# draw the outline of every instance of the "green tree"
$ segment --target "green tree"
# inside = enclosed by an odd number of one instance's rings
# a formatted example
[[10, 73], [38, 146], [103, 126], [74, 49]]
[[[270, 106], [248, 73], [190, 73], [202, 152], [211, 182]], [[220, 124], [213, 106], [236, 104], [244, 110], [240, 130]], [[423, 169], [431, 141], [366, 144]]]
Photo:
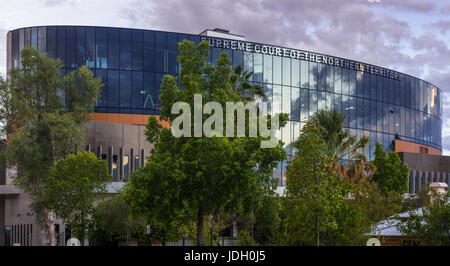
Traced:
[[434, 191], [431, 196], [433, 198], [433, 202], [428, 201], [423, 208], [412, 210], [409, 213], [409, 217], [398, 224], [398, 229], [403, 233], [408, 236], [420, 239], [426, 245], [435, 245], [450, 246], [450, 206], [449, 201], [450, 193], [440, 194]]
[[[0, 82], [0, 109], [1, 131], [8, 139], [8, 145], [1, 153], [6, 162], [8, 167], [17, 170], [12, 176], [14, 184], [25, 191], [32, 201], [31, 207], [36, 214], [38, 220], [45, 228], [51, 245], [55, 244], [53, 220], [53, 211], [46, 206], [45, 200], [49, 170], [60, 159], [64, 158], [70, 153], [74, 153], [82, 147], [85, 129], [84, 124], [90, 116], [85, 113], [93, 111], [94, 104], [99, 95], [102, 84], [100, 78], [94, 78], [92, 72], [86, 67], [81, 67], [62, 79], [60, 72], [62, 65], [59, 59], [55, 60], [49, 59], [46, 54], [41, 54], [31, 47], [26, 47], [21, 51], [22, 67], [11, 69], [7, 77]], [[62, 101], [62, 95], [67, 95], [67, 102]]]
[[284, 223], [286, 243], [292, 245], [320, 245], [320, 235], [326, 232], [337, 230], [338, 226], [336, 215], [345, 205], [345, 198], [350, 191], [350, 185], [339, 181], [334, 173], [329, 172], [330, 166], [332, 162], [331, 158], [323, 152], [326, 148], [326, 143], [323, 137], [324, 133], [324, 129], [314, 117], [303, 128], [300, 137], [293, 145], [299, 150], [294, 159], [287, 168], [286, 196], [283, 205], [286, 216]]
[[371, 162], [376, 166], [376, 170], [371, 179], [373, 181], [377, 183], [381, 191], [384, 195], [388, 195], [392, 193], [400, 195], [407, 192], [408, 186], [409, 169], [407, 164], [403, 164], [396, 152], [391, 151], [388, 156], [381, 143], [376, 143], [375, 156], [374, 160]]
[[134, 219], [130, 219], [130, 209], [123, 197], [123, 193], [121, 192], [105, 200], [101, 201], [96, 204], [93, 216], [93, 225], [94, 229], [90, 237], [90, 243], [92, 237], [92, 242], [96, 245], [106, 245], [116, 243], [126, 235], [138, 240], [143, 240], [143, 236], [141, 232], [145, 231], [146, 222], [144, 217], [138, 217]]
[[92, 217], [95, 209], [94, 205], [96, 201], [102, 198], [106, 192], [106, 187], [107, 183], [110, 179], [106, 161], [99, 158], [93, 153], [85, 151], [74, 154], [69, 154], [66, 159], [62, 159], [57, 162], [56, 166], [51, 168], [48, 176], [45, 199], [46, 207], [54, 211], [56, 215], [70, 228], [75, 236], [80, 237], [82, 245], [84, 244], [85, 232], [91, 222]]
[[[264, 195], [265, 184], [271, 182], [270, 175], [278, 162], [284, 159], [286, 155], [280, 142], [274, 149], [260, 149], [261, 137], [250, 138], [222, 137], [200, 138], [196, 137], [187, 137], [175, 138], [168, 128], [161, 127], [154, 118], [149, 118], [146, 134], [148, 140], [156, 143], [147, 164], [150, 170], [140, 175], [134, 175], [126, 191], [133, 196], [128, 197], [133, 212], [147, 214], [166, 221], [176, 220], [178, 210], [185, 209], [189, 210], [189, 215], [196, 217], [197, 245], [204, 245], [204, 217], [221, 213], [251, 212]], [[178, 101], [189, 103], [190, 110], [194, 110], [194, 94], [201, 94], [203, 103], [214, 101], [224, 106], [226, 102], [236, 102], [245, 100], [233, 89], [232, 68], [226, 53], [222, 53], [215, 66], [206, 63], [209, 48], [207, 42], [201, 42], [197, 48], [191, 41], [184, 41], [178, 45], [180, 53], [178, 58], [181, 68], [178, 80], [183, 89], [179, 89], [175, 78], [167, 75], [163, 78], [160, 98], [161, 102], [160, 115], [161, 120], [172, 123], [177, 116], [171, 113], [172, 105]], [[195, 122], [192, 117], [191, 130], [193, 136]], [[150, 188], [144, 184], [155, 184], [155, 188]], [[149, 191], [158, 190], [156, 194], [149, 193]], [[163, 201], [158, 207], [155, 203]], [[159, 178], [165, 182], [156, 182]]]
[[272, 194], [265, 195], [259, 207], [256, 209], [255, 214], [256, 223], [255, 226], [254, 237], [257, 242], [262, 245], [274, 245], [279, 242], [279, 238], [281, 231], [281, 216], [280, 218], [281, 200], [277, 193], [270, 193]]
[[326, 110], [319, 110], [314, 116], [320, 125], [324, 128], [322, 136], [326, 144], [324, 151], [326, 155], [330, 157], [332, 170], [338, 174], [338, 176], [350, 179], [343, 164], [345, 159], [351, 162], [350, 166], [356, 169], [362, 165], [362, 162], [366, 161], [364, 154], [364, 150], [369, 142], [369, 138], [363, 135], [359, 140], [356, 136], [351, 135], [349, 131], [344, 129], [343, 124], [345, 119], [345, 115], [334, 109], [330, 111]]

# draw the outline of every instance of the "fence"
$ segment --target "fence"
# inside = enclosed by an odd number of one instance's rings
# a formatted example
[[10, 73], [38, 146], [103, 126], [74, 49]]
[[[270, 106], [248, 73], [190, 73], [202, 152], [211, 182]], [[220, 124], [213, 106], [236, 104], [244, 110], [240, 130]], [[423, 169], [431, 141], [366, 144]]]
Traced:
[[31, 246], [33, 241], [32, 236], [33, 228], [32, 224], [18, 224], [14, 225], [0, 226], [0, 246]]
[[[194, 240], [188, 237], [184, 237], [178, 241], [174, 242], [165, 242], [166, 246], [196, 246], [196, 244]], [[222, 246], [236, 246], [238, 245], [238, 241], [236, 238], [228, 237], [220, 237], [219, 240], [219, 245]]]

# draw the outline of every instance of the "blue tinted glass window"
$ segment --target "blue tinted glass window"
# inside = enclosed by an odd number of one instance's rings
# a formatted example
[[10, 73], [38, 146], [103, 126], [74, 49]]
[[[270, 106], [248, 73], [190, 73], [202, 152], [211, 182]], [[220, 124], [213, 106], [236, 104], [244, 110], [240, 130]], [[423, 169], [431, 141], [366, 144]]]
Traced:
[[57, 27], [56, 32], [57, 44], [56, 55], [62, 62], [64, 65], [65, 59], [66, 44], [65, 46], [66, 41], [65, 28], [63, 27]]
[[342, 96], [339, 94], [334, 94], [334, 104], [332, 108], [342, 113]]
[[262, 82], [263, 80], [263, 58], [262, 54], [255, 54], [253, 55], [254, 65], [254, 69], [253, 80], [256, 82]]
[[263, 76], [264, 74], [264, 82], [267, 83], [272, 83], [272, 56], [270, 55], [264, 55], [263, 59], [264, 69]]
[[177, 59], [178, 52], [178, 48], [177, 43], [168, 43], [168, 72], [172, 73], [176, 73], [178, 72], [177, 68], [178, 64]]
[[392, 79], [386, 79], [388, 80], [389, 88], [388, 86], [389, 92], [389, 97], [388, 102], [392, 104], [396, 102], [395, 101], [396, 96], [394, 80]]
[[84, 27], [77, 27], [76, 30], [76, 66], [78, 67], [84, 65], [85, 65], [86, 60], [85, 57], [85, 47], [86, 43], [85, 38], [85, 31]]
[[143, 107], [146, 109], [155, 109], [157, 105], [156, 106], [155, 97], [155, 90], [156, 92], [155, 85], [155, 74], [153, 73], [145, 72], [144, 75], [144, 84], [143, 103]]
[[108, 73], [108, 107], [117, 108], [119, 107], [119, 71], [115, 70], [109, 70]]
[[281, 113], [282, 111], [281, 107], [282, 101], [282, 93], [281, 86], [277, 85], [273, 85], [273, 89], [272, 108], [272, 114]]
[[291, 92], [292, 101], [291, 102], [291, 119], [295, 121], [300, 121], [300, 89], [296, 87], [292, 87]]
[[394, 84], [395, 97], [394, 100], [395, 104], [401, 105], [400, 104], [400, 95], [401, 97], [400, 89], [400, 85], [399, 81], [395, 80], [392, 80]]
[[264, 85], [263, 83], [264, 92], [266, 96], [267, 106], [267, 113], [271, 113], [272, 111], [273, 93], [273, 91], [272, 84], [269, 84], [265, 83]]
[[143, 64], [144, 54], [143, 31], [138, 30], [134, 30], [132, 33], [132, 69], [135, 70], [143, 70]]
[[381, 102], [377, 102], [377, 131], [383, 131], [383, 113], [384, 115], [383, 107], [383, 103]]
[[318, 111], [320, 110], [324, 110], [328, 109], [326, 107], [326, 96], [325, 92], [321, 92], [321, 90], [318, 94]]
[[132, 43], [131, 38], [131, 30], [120, 30], [120, 59], [120, 69], [125, 70], [131, 70]]
[[301, 87], [304, 88], [309, 88], [309, 63], [310, 62], [301, 60], [301, 67], [300, 65], [301, 71]]
[[282, 84], [285, 85], [290, 86], [291, 84], [291, 60], [292, 59], [283, 57], [282, 60]]
[[123, 108], [131, 108], [131, 72], [129, 71], [120, 71], [120, 107]]
[[377, 105], [376, 101], [370, 101], [370, 127], [369, 129], [373, 131], [376, 131], [377, 129]]
[[390, 94], [389, 86], [389, 82], [388, 78], [383, 77], [382, 88], [383, 86], [383, 101], [385, 102], [389, 102]]
[[211, 64], [216, 67], [217, 61], [220, 57], [221, 51], [222, 53], [222, 48], [212, 47], [211, 50], [212, 51], [211, 56], [211, 60], [212, 60]]
[[338, 67], [334, 67], [334, 92], [337, 93], [342, 93], [342, 68]]
[[[244, 52], [243, 61], [244, 59], [243, 66], [243, 70], [247, 72], [248, 73], [250, 73], [254, 71], [253, 66], [253, 53], [248, 52]], [[249, 81], [253, 81], [254, 73], [249, 79]]]
[[377, 100], [379, 101], [383, 101], [383, 78], [379, 76], [376, 76], [377, 90]]
[[91, 39], [86, 39], [86, 61], [85, 63], [88, 68], [94, 68], [95, 66], [95, 40]]
[[322, 91], [326, 90], [326, 65], [320, 64], [318, 64], [318, 81], [317, 86], [318, 90]]
[[349, 95], [350, 93], [350, 83], [349, 70], [345, 68], [342, 68], [342, 77], [341, 75], [342, 83], [342, 93], [346, 95]]
[[342, 112], [345, 116], [344, 125], [344, 127], [349, 127], [349, 116], [350, 108], [349, 110], [350, 105], [350, 101], [348, 96], [344, 94], [343, 96], [342, 94]]
[[300, 105], [301, 116], [300, 118], [303, 122], [308, 120], [309, 116], [309, 91], [306, 89], [301, 89], [300, 91], [300, 95], [301, 107]]
[[107, 59], [108, 59], [107, 38], [107, 33], [106, 29], [102, 28], [96, 28], [96, 67], [98, 68], [102, 68], [104, 69], [108, 67], [108, 63]]
[[318, 64], [314, 62], [309, 62], [309, 88], [315, 90], [317, 90], [318, 74]]
[[41, 53], [45, 53], [46, 51], [46, 27], [38, 27], [38, 51]]
[[108, 72], [105, 70], [96, 70], [96, 76], [101, 78], [102, 80], [103, 87], [101, 88], [101, 92], [96, 104], [96, 106], [103, 107], [107, 107], [108, 105]]
[[[31, 46], [32, 46], [37, 49], [38, 47], [38, 32], [37, 27], [33, 27], [32, 29], [31, 27]], [[14, 37], [14, 32], [13, 35]], [[18, 36], [17, 37], [18, 39]]]
[[359, 71], [357, 71], [356, 74], [356, 96], [361, 97], [365, 96], [364, 95], [364, 89], [363, 76], [363, 72]]
[[117, 69], [119, 68], [119, 31], [115, 29], [109, 29], [108, 32], [108, 68]]
[[326, 65], [326, 90], [329, 92], [334, 92], [334, 67]]
[[143, 73], [141, 72], [133, 71], [132, 76], [132, 107], [135, 108], [143, 108], [144, 98], [145, 92], [143, 82]]
[[356, 98], [354, 97], [349, 97], [348, 116], [349, 114], [349, 127], [354, 128], [356, 128]]
[[144, 48], [143, 46], [144, 52], [144, 71], [155, 71], [155, 63], [156, 53], [154, 32], [152, 31], [145, 31], [144, 34]]
[[161, 103], [159, 99], [159, 96], [161, 92], [161, 85], [164, 74], [158, 73], [155, 75], [156, 81], [155, 85], [154, 95], [153, 95], [155, 103], [155, 107], [158, 108], [161, 106]]
[[232, 61], [233, 68], [235, 68], [240, 65], [242, 66], [240, 67], [245, 67], [243, 66], [244, 54], [242, 51], [239, 51], [233, 50], [232, 53], [233, 54]]
[[291, 90], [289, 86], [282, 86], [282, 112], [290, 115], [291, 111]]
[[292, 75], [291, 79], [292, 86], [299, 87], [300, 87], [300, 61], [298, 60], [292, 59], [292, 64], [291, 75]]
[[357, 98], [356, 113], [357, 119], [357, 123], [356, 127], [361, 129], [364, 128], [364, 103], [362, 98]]
[[356, 72], [358, 71], [353, 70], [349, 70], [349, 93], [350, 91], [349, 95], [354, 96], [356, 96]]
[[317, 104], [318, 102], [317, 91], [313, 90], [309, 90], [309, 118], [313, 117], [317, 111]]
[[76, 49], [75, 42], [75, 29], [72, 27], [67, 27], [66, 30], [66, 61], [65, 66], [68, 67], [75, 68], [76, 66], [75, 53]]
[[377, 98], [377, 76], [373, 74], [371, 74], [370, 77], [370, 99], [376, 100]]
[[371, 97], [370, 84], [371, 74], [369, 73], [363, 73], [363, 79], [364, 95], [365, 98], [369, 98]]
[[156, 71], [159, 72], [167, 72], [167, 58], [166, 39], [166, 33], [162, 32], [156, 32]]
[[56, 28], [54, 27], [47, 27], [47, 31], [46, 35], [47, 41], [46, 39], [47, 45], [46, 43], [47, 53], [49, 58], [56, 59]]
[[273, 83], [276, 84], [282, 84], [282, 64], [281, 59], [283, 58], [276, 56], [274, 56], [273, 59]]

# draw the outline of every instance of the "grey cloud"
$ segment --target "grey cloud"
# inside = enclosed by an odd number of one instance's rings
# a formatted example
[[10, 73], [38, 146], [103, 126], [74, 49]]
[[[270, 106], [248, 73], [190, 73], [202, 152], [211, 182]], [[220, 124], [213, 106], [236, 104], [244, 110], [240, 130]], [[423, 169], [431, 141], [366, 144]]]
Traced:
[[434, 22], [429, 24], [430, 27], [437, 30], [442, 34], [444, 34], [448, 31], [450, 30], [450, 20], [440, 20], [436, 22]]

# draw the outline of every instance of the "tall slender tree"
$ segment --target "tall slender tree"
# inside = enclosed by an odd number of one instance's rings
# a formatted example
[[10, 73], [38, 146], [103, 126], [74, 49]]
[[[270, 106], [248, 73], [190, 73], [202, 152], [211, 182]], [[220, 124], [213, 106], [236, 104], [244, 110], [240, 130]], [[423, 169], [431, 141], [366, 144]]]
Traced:
[[[218, 137], [225, 136], [225, 130], [220, 131], [220, 125], [214, 125], [219, 133], [210, 138], [205, 137], [174, 137], [169, 129], [161, 127], [154, 118], [149, 118], [147, 129], [147, 138], [156, 144], [145, 166], [158, 171], [149, 171], [133, 176], [127, 190], [130, 195], [141, 195], [128, 197], [132, 212], [143, 212], [149, 215], [161, 213], [162, 217], [152, 217], [156, 219], [165, 219], [180, 209], [188, 209], [195, 218], [197, 227], [197, 245], [203, 245], [204, 219], [210, 215], [214, 216], [220, 213], [234, 213], [238, 211], [248, 212], [254, 208], [264, 195], [265, 184], [269, 183], [272, 170], [286, 156], [280, 142], [275, 148], [261, 149], [260, 144], [262, 137]], [[234, 78], [230, 62], [226, 54], [222, 53], [215, 66], [206, 64], [209, 49], [207, 42], [201, 42], [197, 48], [190, 40], [179, 43], [180, 56], [178, 58], [181, 68], [178, 80], [182, 90], [179, 89], [175, 78], [171, 76], [165, 76], [162, 82], [160, 99], [162, 104], [160, 109], [161, 119], [171, 124], [178, 115], [170, 113], [175, 102], [186, 102], [192, 111], [200, 106], [194, 106], [194, 94], [200, 94], [202, 99], [201, 109], [209, 102], [218, 102], [225, 110], [226, 102], [245, 101], [239, 90], [233, 89], [233, 83], [240, 82]], [[194, 119], [192, 118], [190, 125], [182, 124], [191, 131], [191, 136], [194, 136]], [[146, 184], [155, 184], [151, 190]], [[164, 182], [153, 182], [158, 179], [164, 180]], [[158, 191], [155, 195], [149, 191]], [[201, 125], [207, 118], [203, 118]], [[164, 203], [158, 206], [158, 202]]]
[[64, 158], [68, 153], [74, 153], [83, 146], [85, 129], [84, 124], [89, 118], [88, 112], [92, 111], [102, 86], [100, 78], [94, 78], [92, 72], [85, 66], [79, 68], [74, 72], [65, 77], [61, 77], [60, 70], [62, 65], [59, 59], [55, 60], [48, 58], [46, 54], [41, 54], [33, 48], [27, 46], [21, 51], [22, 67], [11, 69], [6, 79], [0, 82], [0, 118], [2, 123], [1, 131], [8, 139], [6, 148], [2, 153], [9, 167], [16, 170], [12, 176], [14, 183], [30, 197], [32, 202], [31, 207], [37, 215], [37, 219], [45, 228], [51, 245], [55, 245], [54, 226], [54, 215], [45, 202], [45, 198], [49, 172], [50, 168], [56, 165], [57, 160]]

